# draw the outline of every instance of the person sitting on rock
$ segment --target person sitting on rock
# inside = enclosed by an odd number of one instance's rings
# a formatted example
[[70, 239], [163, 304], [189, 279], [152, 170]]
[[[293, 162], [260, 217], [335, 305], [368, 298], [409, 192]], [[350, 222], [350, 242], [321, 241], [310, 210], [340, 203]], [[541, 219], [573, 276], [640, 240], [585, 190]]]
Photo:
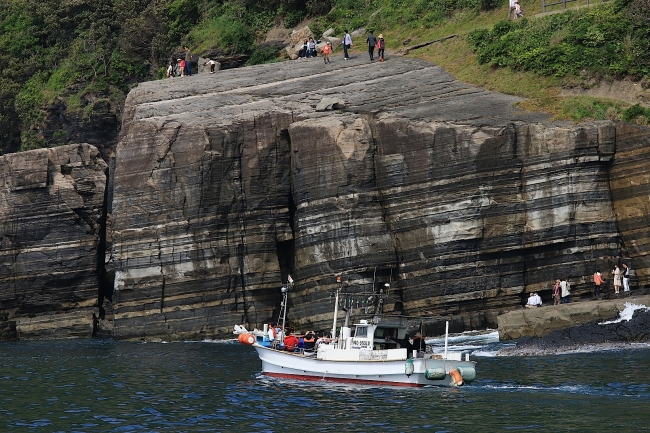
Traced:
[[536, 302], [536, 300], [534, 296], [534, 292], [530, 292], [529, 296], [526, 306], [525, 304], [525, 308], [533, 308], [537, 307]]

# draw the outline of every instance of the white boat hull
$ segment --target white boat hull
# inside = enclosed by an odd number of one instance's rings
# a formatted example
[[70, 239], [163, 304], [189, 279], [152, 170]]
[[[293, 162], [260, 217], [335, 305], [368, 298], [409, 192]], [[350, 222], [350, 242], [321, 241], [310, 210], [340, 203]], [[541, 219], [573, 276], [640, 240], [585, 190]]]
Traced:
[[[456, 368], [474, 369], [475, 363], [470, 361], [413, 358], [413, 374], [407, 376], [405, 372], [406, 359], [385, 361], [344, 361], [322, 360], [312, 357], [286, 352], [265, 347], [255, 344], [254, 346], [262, 362], [262, 370], [263, 374], [274, 377], [303, 380], [320, 380], [344, 383], [359, 383], [371, 385], [407, 386], [418, 387], [427, 385], [448, 386], [453, 386], [452, 379], [448, 373]], [[442, 380], [430, 380], [425, 377], [426, 369], [443, 369], [447, 373]]]

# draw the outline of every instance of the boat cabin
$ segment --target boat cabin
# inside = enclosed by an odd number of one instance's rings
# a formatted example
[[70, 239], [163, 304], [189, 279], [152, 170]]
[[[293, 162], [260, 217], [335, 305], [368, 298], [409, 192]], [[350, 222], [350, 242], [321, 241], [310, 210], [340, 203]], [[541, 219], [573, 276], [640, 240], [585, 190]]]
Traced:
[[399, 341], [403, 341], [407, 339], [407, 324], [405, 319], [401, 318], [385, 319], [377, 323], [369, 323], [365, 320], [361, 320], [355, 325], [354, 334], [349, 340], [349, 348], [354, 349], [379, 350], [392, 349], [397, 349], [401, 348]]

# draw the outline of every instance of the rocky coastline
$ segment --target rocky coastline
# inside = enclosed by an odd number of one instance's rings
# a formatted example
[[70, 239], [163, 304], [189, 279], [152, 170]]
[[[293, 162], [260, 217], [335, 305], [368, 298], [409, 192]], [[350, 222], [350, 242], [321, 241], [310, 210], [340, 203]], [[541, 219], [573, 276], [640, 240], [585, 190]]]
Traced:
[[391, 300], [386, 306], [387, 313], [423, 317], [433, 335], [444, 320], [452, 321], [452, 333], [496, 327], [502, 314], [519, 310], [528, 292], [537, 291], [547, 300], [555, 277], [570, 278], [576, 298], [589, 296], [594, 268], [608, 270], [620, 259], [630, 262], [635, 273], [633, 290], [638, 294], [650, 285], [646, 229], [650, 224], [650, 179], [645, 175], [650, 147], [650, 128], [613, 122], [574, 124], [550, 121], [547, 115], [516, 109], [518, 98], [486, 91], [457, 81], [439, 67], [420, 60], [394, 58], [377, 65], [358, 58], [325, 66], [317, 60], [264, 65], [146, 83], [132, 90], [125, 103], [122, 128], [114, 157], [105, 162], [94, 145], [78, 144], [0, 157], [3, 190], [0, 194], [0, 283], [0, 335], [5, 339], [89, 337], [96, 334], [118, 339], [198, 339], [230, 336], [235, 323], [253, 328], [278, 319], [281, 283], [294, 276], [288, 316], [294, 327], [320, 329], [331, 325], [331, 295], [339, 275], [346, 285], [375, 291], [389, 283]]
[[591, 351], [632, 347], [638, 343], [650, 343], [650, 295], [629, 294], [604, 300], [587, 300], [561, 305], [546, 305], [540, 308], [514, 310], [499, 316], [499, 341], [513, 343], [513, 345], [498, 350], [497, 356], [529, 356], [552, 355], [584, 351]]

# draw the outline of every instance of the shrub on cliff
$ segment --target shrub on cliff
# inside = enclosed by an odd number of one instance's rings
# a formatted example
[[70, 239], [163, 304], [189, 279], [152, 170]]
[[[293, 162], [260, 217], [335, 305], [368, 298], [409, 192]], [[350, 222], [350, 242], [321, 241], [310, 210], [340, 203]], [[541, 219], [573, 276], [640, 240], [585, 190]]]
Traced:
[[647, 0], [634, 0], [630, 8], [623, 2], [614, 2], [597, 7], [566, 12], [532, 20], [502, 21], [490, 29], [480, 29], [469, 34], [468, 41], [480, 62], [499, 67], [509, 67], [515, 70], [533, 71], [542, 75], [553, 75], [561, 77], [571, 74], [645, 77], [650, 74], [650, 52], [648, 48], [649, 19], [650, 15]]

